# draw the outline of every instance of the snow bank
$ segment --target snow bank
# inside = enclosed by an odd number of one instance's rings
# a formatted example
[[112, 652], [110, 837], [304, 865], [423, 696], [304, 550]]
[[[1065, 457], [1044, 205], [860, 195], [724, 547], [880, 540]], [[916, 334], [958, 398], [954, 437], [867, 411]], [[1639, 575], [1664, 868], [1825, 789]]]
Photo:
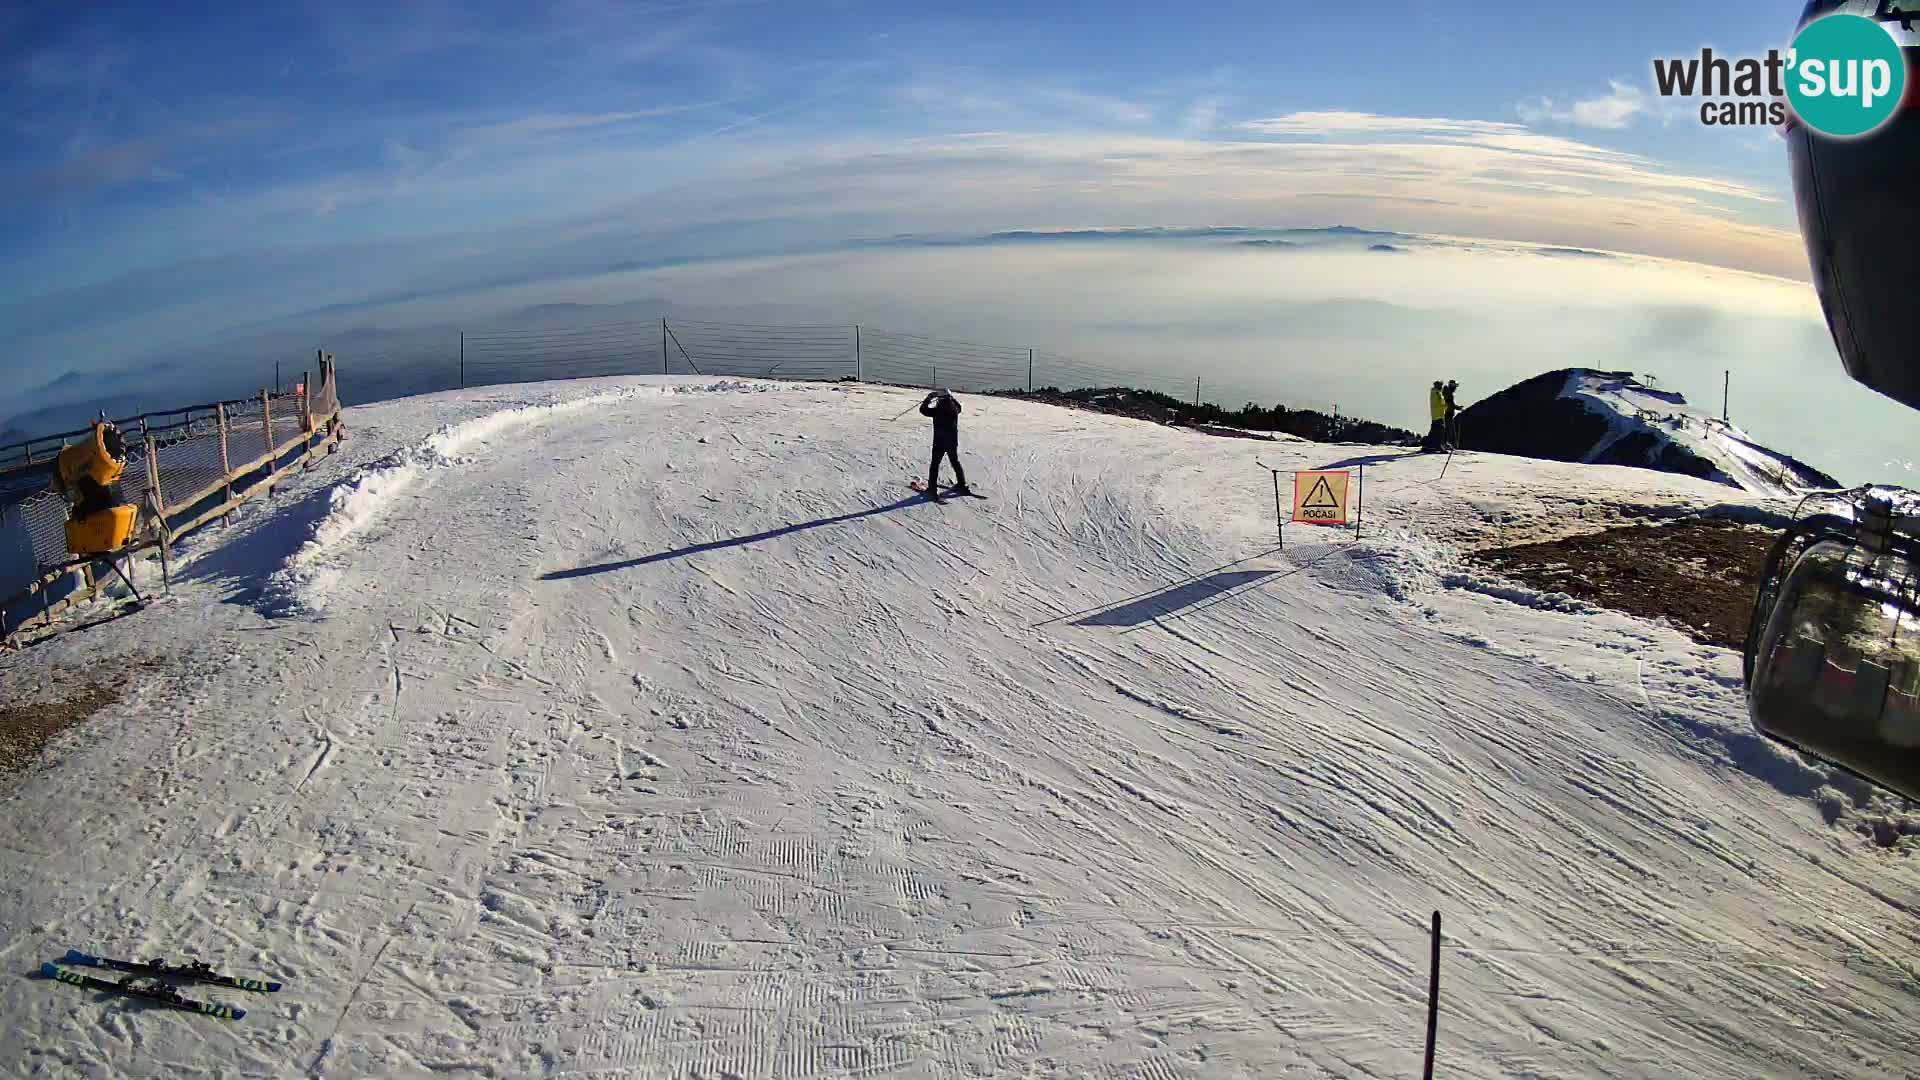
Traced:
[[1654, 389], [1626, 374], [1578, 370], [1569, 373], [1560, 397], [1574, 401], [1607, 421], [1610, 432], [1588, 455], [1587, 461], [1666, 467], [1677, 459], [1695, 458], [1711, 467], [1705, 477], [1759, 494], [1786, 498], [1813, 489], [1838, 487], [1837, 481], [1789, 456], [1763, 447], [1736, 425], [1688, 404], [1682, 394]]
[[720, 380], [712, 383], [632, 386], [549, 403], [515, 406], [441, 428], [418, 444], [404, 447], [369, 466], [331, 490], [326, 514], [313, 526], [309, 537], [268, 580], [263, 593], [263, 610], [277, 616], [315, 613], [325, 607], [340, 573], [329, 561], [345, 542], [378, 519], [391, 504], [433, 470], [470, 464], [477, 456], [472, 452], [503, 433], [588, 409], [637, 398], [689, 393], [756, 392], [796, 389], [793, 385], [742, 380]]
[[1472, 404], [1460, 416], [1462, 442], [1467, 449], [1586, 464], [1622, 465], [1695, 477], [1770, 498], [1789, 499], [1807, 491], [1839, 486], [1832, 477], [1785, 454], [1763, 447], [1738, 427], [1688, 404], [1682, 395], [1648, 386], [1629, 372], [1573, 368], [1542, 373]]

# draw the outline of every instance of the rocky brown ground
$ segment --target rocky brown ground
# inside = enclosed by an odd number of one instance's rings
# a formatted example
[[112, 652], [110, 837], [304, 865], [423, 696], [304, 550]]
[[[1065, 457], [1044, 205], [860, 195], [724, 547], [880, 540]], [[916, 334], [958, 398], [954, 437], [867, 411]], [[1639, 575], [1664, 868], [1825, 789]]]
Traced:
[[1475, 551], [1466, 558], [1543, 592], [1560, 592], [1587, 602], [1643, 617], [1665, 619], [1700, 643], [1743, 649], [1755, 593], [1773, 534], [1771, 530], [1713, 519], [1687, 519], [1667, 524], [1627, 525], [1555, 540]]
[[9, 772], [23, 767], [34, 761], [46, 745], [58, 734], [118, 700], [118, 691], [91, 685], [73, 692], [61, 699], [46, 703], [0, 705], [0, 772]]

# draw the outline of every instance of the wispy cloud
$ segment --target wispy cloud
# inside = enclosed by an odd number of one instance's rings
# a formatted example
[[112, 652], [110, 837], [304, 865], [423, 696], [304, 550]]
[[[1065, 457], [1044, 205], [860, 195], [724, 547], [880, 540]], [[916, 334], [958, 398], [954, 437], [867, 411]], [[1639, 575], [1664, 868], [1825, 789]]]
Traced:
[[1241, 129], [1275, 138], [1327, 140], [1308, 143], [1287, 143], [1307, 155], [1370, 155], [1395, 170], [1425, 175], [1439, 182], [1528, 187], [1552, 193], [1660, 194], [1673, 199], [1725, 198], [1755, 203], [1779, 203], [1777, 193], [1738, 181], [1670, 171], [1651, 158], [1555, 135], [1542, 134], [1518, 123], [1390, 116], [1350, 112], [1305, 112], [1242, 123]]
[[541, 113], [463, 128], [454, 132], [448, 141], [456, 148], [467, 149], [517, 143], [553, 136], [624, 129], [640, 122], [715, 108], [724, 104], [724, 99], [616, 112], [584, 113]]
[[1182, 118], [1181, 128], [1191, 133], [1202, 134], [1212, 132], [1221, 126], [1223, 103], [1221, 99], [1214, 97], [1205, 97], [1192, 102], [1187, 108]]
[[1385, 115], [1363, 112], [1339, 111], [1294, 112], [1273, 118], [1245, 121], [1236, 126], [1244, 130], [1263, 135], [1312, 137], [1384, 134], [1418, 134], [1434, 136], [1498, 134], [1522, 129], [1510, 123]]
[[1157, 103], [1105, 94], [1055, 82], [1007, 77], [993, 72], [961, 66], [926, 66], [910, 71], [893, 92], [894, 99], [934, 123], [951, 118], [963, 122], [977, 120], [1022, 126], [1035, 130], [1073, 129], [1086, 127], [1136, 129], [1152, 124], [1163, 112]]
[[1046, 89], [1037, 95], [1041, 101], [1054, 104], [1069, 112], [1087, 114], [1117, 125], [1138, 125], [1147, 123], [1155, 118], [1155, 110], [1149, 106], [1121, 99], [1069, 89]]
[[1649, 113], [1652, 99], [1644, 90], [1619, 80], [1610, 80], [1610, 91], [1604, 95], [1563, 104], [1545, 96], [1516, 105], [1516, 113], [1528, 124], [1552, 123], [1597, 129], [1618, 130], [1627, 128]]

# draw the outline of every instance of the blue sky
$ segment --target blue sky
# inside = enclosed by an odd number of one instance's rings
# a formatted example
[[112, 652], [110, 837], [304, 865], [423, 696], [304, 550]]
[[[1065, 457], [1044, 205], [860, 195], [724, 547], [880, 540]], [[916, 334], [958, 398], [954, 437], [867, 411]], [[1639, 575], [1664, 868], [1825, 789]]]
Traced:
[[1715, 50], [1747, 55], [1788, 40], [1800, 5], [1779, 0], [1503, 5], [1378, 0], [1348, 4], [963, 4], [948, 10], [889, 3], [323, 3], [278, 6], [44, 5], [1, 7], [0, 324], [16, 360], [0, 373], [0, 397], [60, 373], [332, 306], [374, 303], [459, 284], [591, 271], [615, 256], [804, 251], [870, 235], [1083, 226], [1345, 224], [1607, 247], [1804, 278], [1781, 145], [1765, 130], [1714, 130], [1650, 95], [1652, 58]]

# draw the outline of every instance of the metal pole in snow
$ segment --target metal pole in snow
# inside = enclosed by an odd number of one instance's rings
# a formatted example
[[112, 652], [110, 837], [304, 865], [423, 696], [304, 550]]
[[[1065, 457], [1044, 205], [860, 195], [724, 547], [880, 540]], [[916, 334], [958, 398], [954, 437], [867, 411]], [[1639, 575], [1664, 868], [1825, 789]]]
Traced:
[[1730, 423], [1729, 403], [1730, 393], [1730, 369], [1726, 369], [1724, 373], [1723, 392], [1723, 422]]
[[1283, 546], [1284, 539], [1283, 534], [1284, 517], [1281, 506], [1280, 491], [1278, 485], [1278, 470], [1270, 470], [1272, 474], [1276, 511], [1276, 525], [1277, 541]]
[[855, 324], [855, 360], [856, 368], [855, 377], [856, 381], [860, 381], [861, 377], [861, 333], [859, 324]]
[[1201, 378], [1196, 375], [1196, 385], [1194, 401], [1195, 406], [1198, 407], [1200, 403], [1201, 389]]
[[664, 316], [661, 321], [662, 325], [661, 341], [662, 347], [663, 375], [669, 373], [668, 362], [668, 336], [667, 321]]
[[1278, 482], [1279, 470], [1273, 468], [1256, 459], [1256, 463], [1265, 468], [1272, 474], [1276, 512], [1276, 533], [1279, 546], [1284, 546], [1284, 535], [1283, 531], [1284, 519]]
[[1432, 1080], [1434, 1070], [1439, 991], [1441, 939], [1441, 913], [1435, 910], [1432, 920], [1432, 938], [1428, 1017], [1424, 1075], [1425, 1080]]
[[1364, 464], [1360, 464], [1358, 471], [1358, 484], [1356, 502], [1355, 525], [1355, 537], [1359, 539], [1364, 505]]
[[1034, 350], [1030, 347], [1029, 352], [1029, 360], [1027, 378], [1027, 390], [1030, 394], [1033, 389]]

